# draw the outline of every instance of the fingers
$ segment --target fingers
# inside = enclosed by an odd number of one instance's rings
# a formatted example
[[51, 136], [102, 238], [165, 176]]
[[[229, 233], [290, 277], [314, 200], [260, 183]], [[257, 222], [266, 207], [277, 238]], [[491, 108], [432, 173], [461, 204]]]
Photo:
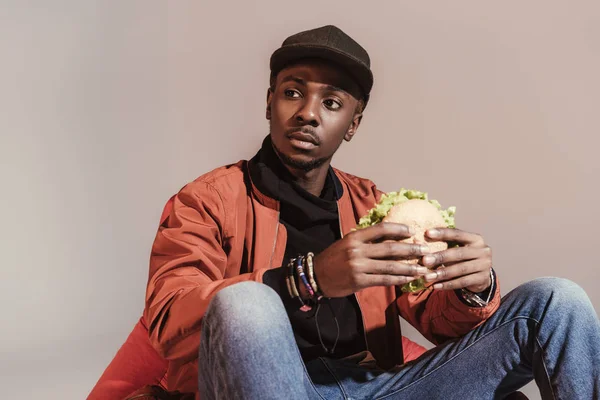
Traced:
[[460, 247], [452, 248], [442, 251], [425, 255], [423, 258], [423, 265], [431, 268], [437, 265], [447, 264], [452, 263], [477, 259], [480, 258], [489, 258], [491, 263], [491, 248], [487, 246], [482, 247]]
[[462, 276], [458, 278], [447, 281], [436, 283], [433, 285], [433, 289], [438, 290], [451, 290], [465, 288], [470, 288], [475, 292], [479, 292], [483, 291], [488, 288], [491, 284], [490, 276], [489, 271], [485, 272], [480, 272], [473, 274]]
[[469, 287], [481, 288], [481, 290], [485, 290], [490, 285], [490, 273], [491, 263], [486, 259], [479, 259], [455, 264], [449, 267], [442, 267], [430, 272], [424, 276], [426, 282], [439, 282], [432, 286], [435, 289], [443, 289], [445, 290]]
[[428, 269], [416, 264], [410, 264], [394, 261], [374, 260], [368, 263], [368, 267], [362, 269], [361, 283], [358, 285], [362, 288], [374, 286], [399, 286], [412, 281], [428, 272]]
[[393, 241], [389, 241], [385, 242], [371, 244], [365, 247], [365, 256], [374, 259], [406, 259], [419, 258], [426, 254], [430, 254], [431, 253], [429, 249], [426, 245], [412, 244]]
[[485, 245], [484, 239], [481, 235], [460, 230], [461, 229], [447, 228], [439, 228], [435, 229], [431, 229], [426, 232], [426, 236], [431, 239], [439, 241], [454, 242], [468, 246], [475, 247], [481, 247]]
[[394, 223], [379, 223], [367, 228], [356, 231], [352, 233], [353, 237], [365, 243], [370, 242], [374, 242], [386, 240], [399, 240], [409, 238], [414, 234], [407, 225]]
[[416, 277], [403, 276], [389, 275], [367, 275], [365, 279], [365, 283], [364, 287], [381, 286], [400, 286], [412, 281], [416, 279]]
[[421, 276], [431, 271], [426, 268], [417, 264], [409, 264], [396, 261], [377, 260], [373, 260], [368, 263], [368, 265], [359, 271], [365, 274], [380, 275], [411, 276]]

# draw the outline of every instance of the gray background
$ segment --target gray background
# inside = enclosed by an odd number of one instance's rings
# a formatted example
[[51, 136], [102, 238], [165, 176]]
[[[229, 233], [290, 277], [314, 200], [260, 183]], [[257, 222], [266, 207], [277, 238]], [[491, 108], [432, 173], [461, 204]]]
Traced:
[[[495, 263], [504, 293], [526, 280], [545, 275], [568, 277], [584, 287], [598, 310], [597, 252], [598, 208], [600, 69], [600, 3], [593, 1], [480, 2], [476, 1], [392, 2], [341, 1], [263, 2], [57, 1], [2, 1], [0, 16], [0, 146], [3, 228], [0, 232], [2, 275], [0, 286], [2, 313], [0, 379], [4, 397], [83, 399], [142, 313], [149, 252], [163, 203], [184, 184], [214, 167], [252, 156], [268, 130], [264, 115], [269, 55], [288, 34], [326, 24], [337, 23], [370, 51], [376, 81], [372, 100], [355, 140], [343, 146], [333, 164], [352, 173], [374, 179], [384, 191], [405, 187], [426, 190], [445, 205], [456, 205], [458, 226], [481, 233], [495, 250]], [[534, 387], [527, 394], [539, 399]]]

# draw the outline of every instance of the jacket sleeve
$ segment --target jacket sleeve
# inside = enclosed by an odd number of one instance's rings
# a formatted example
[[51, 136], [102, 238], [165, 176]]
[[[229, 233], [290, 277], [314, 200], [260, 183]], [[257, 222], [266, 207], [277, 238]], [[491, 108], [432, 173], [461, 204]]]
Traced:
[[430, 341], [437, 345], [451, 339], [461, 337], [482, 323], [496, 311], [500, 304], [500, 290], [498, 280], [496, 280], [494, 294], [489, 304], [483, 307], [473, 307], [466, 304], [458, 298], [457, 293], [453, 290], [434, 291], [426, 290], [416, 293], [404, 293], [397, 298], [398, 309], [401, 316]]
[[151, 252], [149, 274], [144, 315], [148, 322], [150, 342], [162, 357], [170, 360], [191, 361], [197, 357], [199, 345], [202, 319], [213, 296], [221, 289], [239, 282], [251, 280], [260, 282], [267, 268], [229, 278], [224, 278], [227, 262], [227, 227], [228, 221], [236, 216], [227, 214], [228, 210], [220, 193], [208, 183], [198, 181], [185, 187], [182, 191], [172, 198], [165, 208], [164, 218], [158, 230]]

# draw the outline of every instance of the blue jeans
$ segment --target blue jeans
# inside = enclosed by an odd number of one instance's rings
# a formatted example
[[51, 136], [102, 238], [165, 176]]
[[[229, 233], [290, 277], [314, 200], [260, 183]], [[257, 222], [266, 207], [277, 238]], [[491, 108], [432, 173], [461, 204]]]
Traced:
[[265, 285], [253, 282], [244, 282], [222, 289], [213, 300], [204, 318], [199, 357], [199, 388], [202, 399], [467, 399], [500, 399], [535, 379], [543, 399], [600, 399], [600, 323], [591, 302], [581, 288], [568, 280], [556, 278], [541, 278], [519, 286], [504, 297], [498, 310], [486, 322], [463, 337], [436, 347], [413, 361], [388, 371], [367, 369], [350, 362], [326, 358], [321, 358], [304, 363], [295, 342], [288, 316], [277, 293]]

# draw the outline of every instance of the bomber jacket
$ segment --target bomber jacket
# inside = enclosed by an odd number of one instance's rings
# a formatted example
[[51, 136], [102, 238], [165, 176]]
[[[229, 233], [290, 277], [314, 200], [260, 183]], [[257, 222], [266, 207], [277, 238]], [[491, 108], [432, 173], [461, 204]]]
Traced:
[[[168, 202], [152, 248], [144, 314], [149, 328], [150, 341], [159, 354], [169, 361], [167, 376], [167, 390], [196, 393], [198, 373], [197, 359], [201, 335], [202, 319], [212, 298], [220, 289], [239, 282], [250, 280], [260, 282], [266, 270], [282, 266], [286, 242], [286, 229], [279, 221], [279, 203], [260, 192], [252, 181], [248, 169], [249, 161], [243, 160], [233, 164], [221, 167], [201, 176], [186, 186]], [[392, 287], [371, 287], [355, 293], [360, 309], [368, 352], [380, 368], [387, 369], [415, 359], [424, 351], [422, 347], [402, 336], [398, 314], [434, 344], [440, 344], [448, 340], [462, 336], [486, 320], [500, 305], [499, 285], [496, 281], [495, 293], [486, 307], [471, 307], [462, 302], [453, 291], [424, 291], [417, 293], [403, 293]], [[333, 168], [343, 187], [343, 193], [338, 202], [341, 237], [353, 229], [359, 220], [380, 198], [382, 194], [371, 181], [348, 174]]]

